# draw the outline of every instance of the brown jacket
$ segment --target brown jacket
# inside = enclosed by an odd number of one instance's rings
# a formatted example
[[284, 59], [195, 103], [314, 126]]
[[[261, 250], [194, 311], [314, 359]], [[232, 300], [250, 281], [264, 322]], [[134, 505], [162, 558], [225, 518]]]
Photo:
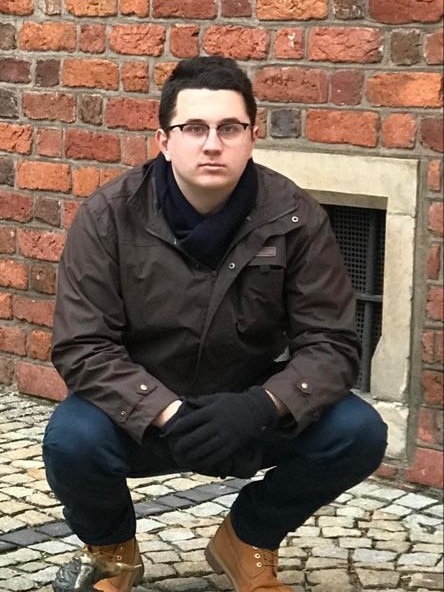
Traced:
[[82, 205], [70, 229], [60, 265], [54, 327], [52, 361], [69, 388], [94, 403], [140, 443], [146, 428], [160, 411], [179, 396], [198, 396], [216, 392], [241, 390], [258, 382], [288, 345], [290, 360], [284, 369], [268, 378], [263, 385], [286, 404], [301, 430], [319, 417], [322, 411], [345, 396], [356, 380], [359, 363], [359, 346], [354, 327], [355, 304], [352, 289], [325, 212], [311, 197], [283, 176], [257, 164], [259, 184], [257, 203], [216, 272], [209, 270], [181, 251], [164, 219], [156, 197], [151, 160], [102, 187]]

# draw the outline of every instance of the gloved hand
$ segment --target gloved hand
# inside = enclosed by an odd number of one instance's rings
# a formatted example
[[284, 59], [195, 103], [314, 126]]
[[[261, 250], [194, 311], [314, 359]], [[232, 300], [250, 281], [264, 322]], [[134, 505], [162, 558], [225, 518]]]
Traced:
[[168, 434], [172, 435], [171, 449], [174, 456], [183, 460], [188, 466], [192, 467], [200, 464], [213, 467], [230, 457], [233, 453], [259, 435], [264, 428], [275, 426], [279, 419], [276, 406], [263, 387], [255, 386], [241, 393], [235, 393], [229, 392], [203, 396], [193, 400], [193, 404], [198, 405], [199, 409], [193, 410], [178, 418], [168, 427]]

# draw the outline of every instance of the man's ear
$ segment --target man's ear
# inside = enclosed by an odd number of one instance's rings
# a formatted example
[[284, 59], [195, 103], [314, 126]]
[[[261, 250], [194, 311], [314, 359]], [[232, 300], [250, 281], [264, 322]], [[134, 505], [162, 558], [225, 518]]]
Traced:
[[155, 137], [159, 148], [159, 149], [163, 154], [166, 160], [169, 161], [171, 160], [168, 149], [168, 137], [164, 130], [160, 128], [156, 131]]

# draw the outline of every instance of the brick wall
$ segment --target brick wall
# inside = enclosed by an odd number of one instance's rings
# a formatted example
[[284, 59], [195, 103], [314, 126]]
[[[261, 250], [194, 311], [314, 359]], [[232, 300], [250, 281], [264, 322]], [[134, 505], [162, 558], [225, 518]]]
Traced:
[[410, 444], [412, 454], [406, 467], [383, 465], [380, 474], [434, 486], [442, 485], [442, 406], [443, 402], [442, 271], [443, 228], [442, 179], [443, 124], [441, 119], [443, 42], [443, 0], [93, 0], [0, 0], [0, 383], [17, 385], [22, 392], [59, 400], [66, 390], [49, 362], [50, 343], [57, 262], [64, 243], [65, 234], [80, 204], [94, 189], [129, 167], [156, 153], [152, 135], [157, 125], [157, 104], [162, 83], [178, 59], [203, 54], [222, 54], [238, 59], [251, 76], [260, 105], [258, 120], [263, 143], [277, 148], [282, 140], [296, 149], [420, 159], [420, 192], [416, 294], [426, 293], [417, 322], [422, 328], [422, 366], [411, 382], [423, 386], [415, 395], [416, 422]]

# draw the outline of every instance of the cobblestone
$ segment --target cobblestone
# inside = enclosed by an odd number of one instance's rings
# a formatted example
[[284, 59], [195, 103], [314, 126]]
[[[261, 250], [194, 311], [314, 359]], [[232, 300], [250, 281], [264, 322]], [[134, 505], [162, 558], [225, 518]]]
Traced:
[[[435, 491], [398, 488], [372, 478], [343, 494], [331, 504], [321, 509], [296, 532], [288, 535], [280, 550], [280, 579], [295, 592], [443, 592], [443, 505]], [[0, 471], [0, 592], [52, 592], [51, 581], [59, 566], [68, 561], [81, 543], [70, 531], [63, 519], [62, 509], [46, 483], [41, 453], [43, 430], [55, 404], [23, 396], [5, 387], [0, 389], [0, 449], [2, 456]], [[202, 552], [245, 481], [236, 479], [219, 480], [193, 474], [182, 474], [128, 480], [136, 506], [138, 538], [145, 566], [145, 580], [132, 592], [229, 592], [232, 588], [226, 576], [213, 573]]]

